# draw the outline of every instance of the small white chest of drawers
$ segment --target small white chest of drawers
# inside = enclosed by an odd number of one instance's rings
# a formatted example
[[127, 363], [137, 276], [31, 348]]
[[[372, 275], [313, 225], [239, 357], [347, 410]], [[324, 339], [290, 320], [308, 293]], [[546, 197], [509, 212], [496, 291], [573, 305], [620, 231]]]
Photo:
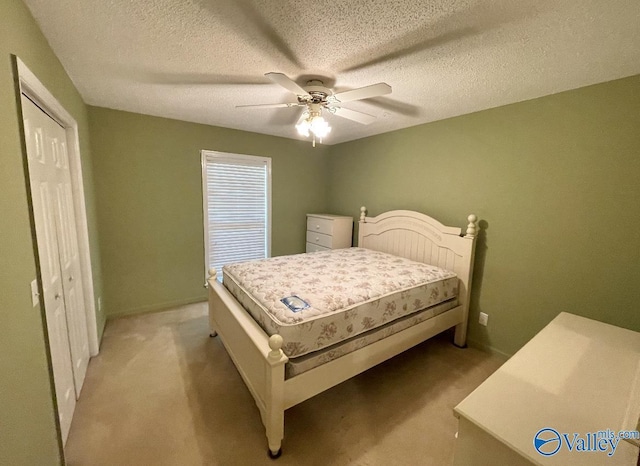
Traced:
[[352, 217], [346, 216], [339, 216], [327, 214], [307, 214], [306, 247], [306, 252], [313, 252], [331, 249], [347, 248], [351, 246], [352, 240], [353, 221]]

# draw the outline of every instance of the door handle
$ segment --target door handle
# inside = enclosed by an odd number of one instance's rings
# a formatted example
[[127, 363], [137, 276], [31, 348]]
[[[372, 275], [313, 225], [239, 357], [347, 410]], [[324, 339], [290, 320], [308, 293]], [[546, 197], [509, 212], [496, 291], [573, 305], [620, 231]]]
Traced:
[[61, 298], [61, 295], [58, 293], [57, 292], [54, 296], [55, 299], [57, 300]]
[[73, 276], [69, 276], [68, 280], [70, 281], [68, 282], [72, 282], [74, 279], [74, 277]]

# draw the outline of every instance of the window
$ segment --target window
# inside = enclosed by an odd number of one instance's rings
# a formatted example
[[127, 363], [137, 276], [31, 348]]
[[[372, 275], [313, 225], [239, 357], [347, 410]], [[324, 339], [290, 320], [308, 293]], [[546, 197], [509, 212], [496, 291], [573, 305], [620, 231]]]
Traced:
[[271, 215], [271, 158], [207, 151], [202, 151], [203, 195], [205, 243], [205, 266], [207, 270], [214, 268], [220, 280], [222, 266], [229, 263], [270, 257]]

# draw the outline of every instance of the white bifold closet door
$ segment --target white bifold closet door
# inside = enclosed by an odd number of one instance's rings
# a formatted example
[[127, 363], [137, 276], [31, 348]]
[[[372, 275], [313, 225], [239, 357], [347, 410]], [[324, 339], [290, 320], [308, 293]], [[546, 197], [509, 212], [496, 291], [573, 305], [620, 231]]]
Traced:
[[89, 351], [86, 318], [84, 302], [71, 180], [67, 150], [67, 141], [65, 129], [23, 95], [22, 103], [27, 149], [28, 164], [41, 275], [48, 336], [54, 375], [55, 389], [63, 438], [66, 442], [76, 402], [83, 384], [90, 355]]

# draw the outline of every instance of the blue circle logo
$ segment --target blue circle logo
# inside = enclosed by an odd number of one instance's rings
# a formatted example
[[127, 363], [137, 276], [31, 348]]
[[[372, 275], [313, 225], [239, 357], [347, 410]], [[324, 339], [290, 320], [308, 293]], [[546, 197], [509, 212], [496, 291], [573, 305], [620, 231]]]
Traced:
[[544, 456], [553, 456], [559, 451], [562, 445], [561, 435], [555, 430], [551, 428], [543, 428], [536, 433], [533, 440], [534, 447], [538, 453]]

